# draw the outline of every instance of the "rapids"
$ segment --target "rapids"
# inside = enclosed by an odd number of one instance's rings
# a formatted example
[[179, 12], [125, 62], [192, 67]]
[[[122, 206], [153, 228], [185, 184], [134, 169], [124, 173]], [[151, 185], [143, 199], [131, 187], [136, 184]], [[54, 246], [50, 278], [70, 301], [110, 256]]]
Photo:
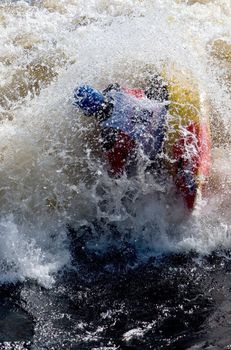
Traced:
[[[230, 247], [230, 181], [229, 174], [230, 152], [230, 82], [231, 66], [230, 25], [231, 5], [226, 1], [127, 1], [68, 1], [45, 1], [3, 1], [0, 6], [0, 28], [1, 32], [0, 63], [1, 84], [0, 88], [1, 114], [0, 137], [0, 171], [1, 243], [0, 253], [2, 282], [13, 279], [35, 278], [45, 285], [51, 283], [53, 273], [70, 262], [69, 245], [66, 229], [67, 224], [75, 228], [77, 233], [82, 226], [91, 225], [94, 232], [91, 245], [103, 249], [114, 240], [108, 225], [115, 225], [123, 240], [137, 242], [138, 250], [151, 253], [171, 251], [181, 252], [193, 249], [206, 253], [221, 246], [226, 248]], [[163, 194], [167, 186], [154, 183], [153, 179], [147, 179], [141, 170], [137, 180], [123, 178], [119, 181], [112, 181], [107, 175], [97, 152], [97, 136], [94, 131], [94, 123], [85, 120], [72, 105], [72, 91], [77, 84], [88, 83], [101, 88], [114, 81], [130, 86], [141, 86], [148, 72], [160, 68], [163, 62], [176, 65], [182, 70], [190, 70], [203, 87], [209, 106], [213, 143], [213, 165], [208, 193], [200, 210], [188, 218], [182, 218], [182, 208]], [[100, 232], [95, 232], [94, 222], [102, 219], [105, 224], [101, 224]]]
[[[140, 266], [150, 259], [156, 259], [163, 254], [190, 254], [196, 254], [192, 269], [197, 269], [204, 256], [210, 256], [214, 251], [230, 249], [231, 241], [230, 193], [231, 189], [230, 174], [231, 112], [231, 0], [50, 0], [4, 1], [0, 3], [0, 252], [0, 284], [4, 287], [11, 283], [34, 282], [35, 286], [24, 291], [31, 306], [35, 301], [36, 288], [52, 288], [59, 279], [58, 293], [63, 288], [60, 276], [77, 270], [89, 276], [90, 281], [94, 281], [94, 272], [87, 265], [104, 257], [110, 249], [122, 251], [122, 266], [138, 266], [138, 272], [134, 272], [133, 278], [139, 285], [139, 268], [148, 284], [149, 264], [143, 270]], [[141, 158], [138, 175], [134, 178], [123, 177], [118, 180], [109, 177], [98, 151], [98, 136], [94, 121], [87, 120], [73, 105], [73, 90], [77, 84], [87, 83], [101, 89], [113, 81], [125, 86], [142, 87], [150, 72], [162, 70], [163, 64], [191, 74], [198, 82], [206, 99], [210, 118], [212, 142], [212, 167], [205, 197], [192, 215], [188, 215], [172, 195], [172, 186], [157, 180], [141, 171], [146, 160]], [[145, 321], [141, 324], [134, 324], [135, 332], [124, 331], [122, 349], [129, 348], [129, 339], [143, 337]], [[89, 329], [79, 324], [80, 329], [85, 329], [85, 340], [96, 337], [102, 331]], [[174, 263], [172, 268], [177, 270], [187, 284], [187, 275], [191, 270], [187, 266], [185, 274]], [[114, 270], [113, 263], [106, 258], [97, 265]], [[109, 341], [106, 347], [96, 349], [120, 349]], [[36, 318], [35, 305], [25, 309]], [[135, 262], [126, 255], [129, 246], [135, 257]], [[40, 323], [36, 329], [41, 336], [45, 332]], [[11, 305], [2, 303], [6, 311], [12, 312]], [[62, 308], [54, 306], [54, 312], [66, 313]], [[164, 267], [164, 286], [169, 276]], [[25, 318], [24, 311], [16, 312], [19, 318]], [[40, 344], [30, 349], [39, 349], [50, 342]], [[38, 292], [42, 302], [47, 303], [42, 295], [42, 289]], [[105, 311], [105, 319], [114, 318]], [[50, 348], [56, 348], [58, 336]], [[83, 247], [90, 255], [83, 257]], [[158, 281], [159, 266], [154, 273]], [[32, 320], [28, 319], [26, 323], [30, 329]], [[108, 282], [109, 289], [115, 285]], [[112, 261], [117, 259], [113, 252]]]

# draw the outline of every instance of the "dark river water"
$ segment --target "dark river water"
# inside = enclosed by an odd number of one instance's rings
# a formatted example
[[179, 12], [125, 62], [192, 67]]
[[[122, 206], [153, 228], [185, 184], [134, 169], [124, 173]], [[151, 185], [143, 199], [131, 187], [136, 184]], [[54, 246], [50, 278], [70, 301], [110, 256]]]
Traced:
[[151, 258], [144, 264], [138, 263], [135, 251], [128, 246], [121, 250], [113, 250], [103, 255], [91, 254], [83, 249], [81, 255], [74, 263], [75, 270], [62, 273], [52, 288], [46, 289], [30, 281], [12, 286], [1, 287], [0, 326], [0, 333], [1, 349], [111, 349], [192, 349], [230, 349], [231, 345], [230, 322], [231, 324], [230, 275], [231, 271], [230, 256], [228, 252], [220, 251], [203, 258], [194, 253], [164, 256], [157, 258]]

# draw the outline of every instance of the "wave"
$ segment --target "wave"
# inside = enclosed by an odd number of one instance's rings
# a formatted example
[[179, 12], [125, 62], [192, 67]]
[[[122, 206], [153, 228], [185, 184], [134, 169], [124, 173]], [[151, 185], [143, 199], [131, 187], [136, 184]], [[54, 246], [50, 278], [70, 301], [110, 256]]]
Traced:
[[[90, 227], [91, 235], [86, 237], [87, 245], [93, 249], [104, 249], [109, 245], [118, 244], [118, 240], [133, 242], [141, 255], [196, 250], [204, 254], [222, 246], [230, 248], [230, 177], [228, 168], [230, 161], [230, 122], [229, 118], [231, 62], [230, 22], [231, 6], [225, 1], [144, 1], [140, 0], [112, 1], [98, 1], [66, 0], [60, 1], [43, 0], [33, 1], [2, 2], [0, 6], [0, 25], [1, 29], [0, 68], [1, 83], [0, 88], [0, 193], [1, 221], [0, 238], [2, 243], [0, 253], [2, 282], [33, 277], [46, 286], [53, 281], [54, 273], [71, 262], [67, 225], [73, 227], [78, 235], [82, 234], [84, 227]], [[109, 178], [97, 150], [98, 137], [93, 121], [86, 120], [72, 105], [72, 91], [77, 84], [86, 83], [102, 88], [115, 81], [125, 86], [142, 86], [149, 72], [161, 70], [162, 65], [175, 65], [183, 72], [189, 70], [203, 88], [209, 105], [213, 146], [213, 164], [207, 195], [201, 204], [201, 208], [189, 217], [185, 214], [181, 203], [176, 204], [171, 194], [172, 188], [156, 181], [142, 172], [134, 179], [123, 177], [120, 181]]]

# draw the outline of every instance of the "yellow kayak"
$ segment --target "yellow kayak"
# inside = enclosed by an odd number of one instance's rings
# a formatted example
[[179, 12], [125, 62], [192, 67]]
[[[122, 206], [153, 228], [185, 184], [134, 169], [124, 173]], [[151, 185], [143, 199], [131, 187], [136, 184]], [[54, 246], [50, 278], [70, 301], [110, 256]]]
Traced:
[[203, 94], [200, 90], [198, 84], [194, 81], [190, 75], [185, 75], [175, 72], [169, 74], [165, 72], [163, 75], [167, 82], [167, 86], [169, 97], [169, 114], [164, 148], [168, 167], [176, 185], [177, 189], [182, 196], [188, 208], [193, 209], [196, 203], [197, 198], [202, 196], [203, 189], [208, 178], [211, 161], [211, 144], [208, 109]]

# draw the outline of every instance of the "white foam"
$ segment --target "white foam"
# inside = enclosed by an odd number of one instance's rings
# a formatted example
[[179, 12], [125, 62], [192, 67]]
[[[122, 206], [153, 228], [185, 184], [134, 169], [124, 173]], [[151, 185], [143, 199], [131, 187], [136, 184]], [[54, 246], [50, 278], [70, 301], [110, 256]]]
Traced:
[[[13, 116], [13, 120], [4, 119], [0, 127], [0, 196], [1, 218], [0, 239], [2, 243], [0, 251], [2, 281], [17, 279], [34, 278], [46, 285], [52, 282], [54, 273], [70, 261], [64, 227], [68, 222], [78, 230], [84, 224], [90, 224], [102, 218], [114, 224], [121, 233], [123, 239], [135, 242], [138, 250], [151, 254], [166, 251], [180, 251], [194, 249], [204, 253], [221, 246], [230, 247], [230, 218], [227, 214], [228, 198], [225, 170], [219, 173], [220, 187], [202, 203], [202, 210], [188, 219], [181, 205], [163, 194], [165, 190], [171, 195], [171, 189], [160, 186], [141, 172], [135, 180], [124, 178], [114, 181], [108, 177], [97, 151], [97, 138], [94, 133], [94, 123], [84, 119], [72, 105], [72, 91], [76, 84], [88, 83], [101, 88], [114, 81], [130, 86], [142, 83], [147, 67], [160, 68], [164, 62], [172, 62], [182, 69], [190, 70], [206, 89], [213, 106], [220, 112], [219, 116], [228, 127], [230, 123], [228, 117], [231, 105], [227, 87], [221, 82], [219, 68], [210, 58], [207, 48], [209, 43], [216, 38], [227, 38], [231, 36], [230, 19], [231, 7], [226, 1], [212, 1], [205, 5], [199, 3], [188, 5], [184, 2], [166, 0], [144, 1], [139, 0], [113, 1], [80, 1], [63, 0], [57, 4], [39, 1], [33, 6], [21, 1], [13, 5], [2, 4], [0, 21], [1, 41], [0, 55], [6, 62], [0, 66], [2, 102], [0, 113]], [[41, 78], [40, 95], [34, 95], [34, 88], [27, 85], [28, 95], [21, 93], [21, 99], [17, 95], [24, 80], [32, 79], [25, 74], [24, 67], [43, 65], [44, 61], [58, 76], [49, 84]], [[114, 242], [113, 235], [107, 227], [101, 227], [103, 233], [100, 237], [95, 233], [92, 245], [104, 247]], [[224, 164], [226, 157], [221, 144], [219, 162]], [[85, 148], [90, 141], [94, 143], [92, 150]], [[17, 36], [18, 28], [22, 29], [23, 38]]]

